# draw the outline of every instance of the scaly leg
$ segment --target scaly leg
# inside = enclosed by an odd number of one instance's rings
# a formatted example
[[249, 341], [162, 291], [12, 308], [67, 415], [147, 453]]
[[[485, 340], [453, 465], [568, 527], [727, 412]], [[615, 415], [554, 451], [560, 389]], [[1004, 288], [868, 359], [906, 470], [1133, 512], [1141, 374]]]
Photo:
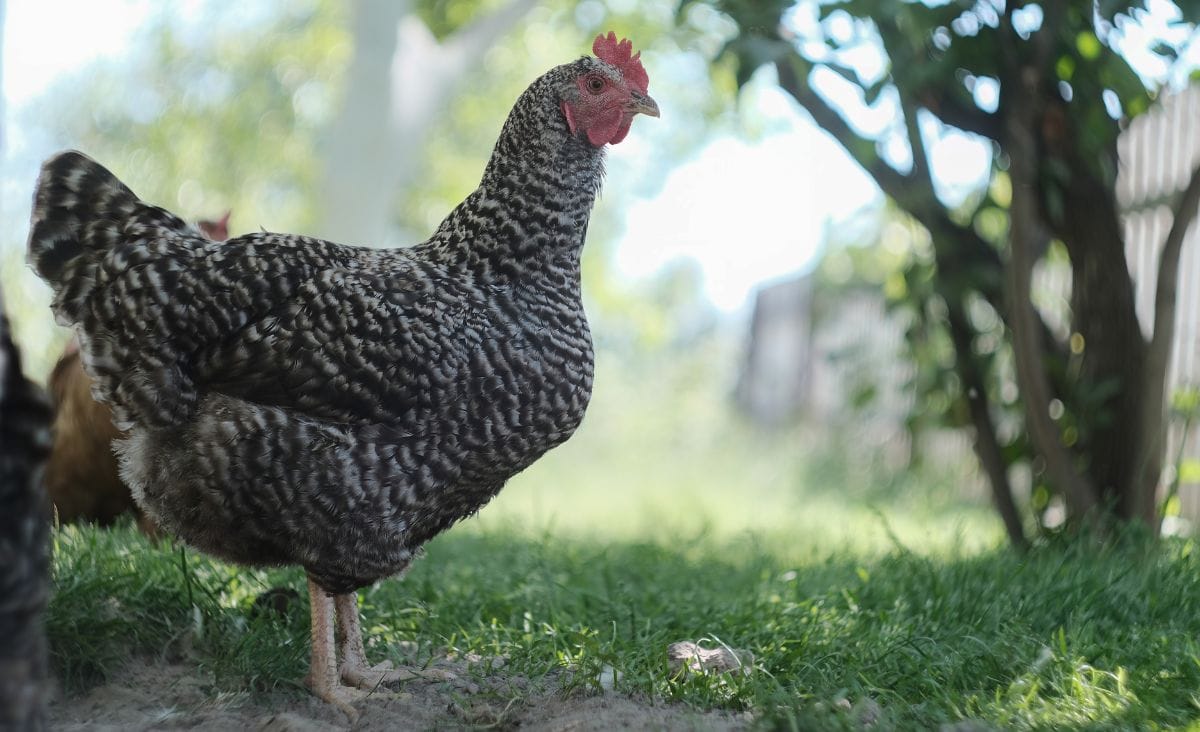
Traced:
[[362, 689], [374, 689], [380, 686], [392, 686], [399, 683], [416, 679], [435, 680], [453, 680], [457, 677], [449, 672], [436, 669], [394, 669], [388, 661], [375, 666], [368, 665], [361, 631], [356, 592], [334, 596], [333, 600], [337, 617], [337, 640], [340, 676], [342, 681], [350, 686]]
[[340, 685], [334, 649], [334, 600], [309, 577], [308, 588], [310, 597], [312, 646], [310, 671], [304, 682], [314, 694], [343, 711], [354, 723], [359, 715], [351, 703], [364, 696], [359, 690]]

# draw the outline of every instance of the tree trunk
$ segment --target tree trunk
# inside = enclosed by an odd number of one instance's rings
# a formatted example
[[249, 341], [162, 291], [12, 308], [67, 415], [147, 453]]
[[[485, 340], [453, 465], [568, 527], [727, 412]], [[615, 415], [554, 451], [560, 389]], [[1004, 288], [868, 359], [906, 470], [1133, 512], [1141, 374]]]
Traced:
[[395, 201], [414, 180], [424, 161], [424, 150], [438, 119], [444, 115], [455, 93], [489, 48], [533, 6], [532, 0], [513, 0], [495, 11], [475, 19], [439, 43], [405, 0], [358, 0], [353, 23], [355, 51], [347, 76], [346, 99], [328, 134], [324, 156], [325, 170], [316, 235], [342, 242], [378, 246], [413, 243], [417, 235], [394, 231], [390, 225]]
[[352, 25], [354, 54], [346, 76], [345, 97], [338, 116], [332, 124], [325, 142], [323, 179], [315, 232], [318, 236], [348, 243], [382, 245], [388, 210], [396, 192], [387, 170], [400, 153], [402, 145], [395, 135], [391, 123], [391, 67], [396, 52], [398, 23], [408, 10], [408, 3], [403, 0], [360, 0], [355, 3]]
[[1134, 486], [1138, 492], [1136, 514], [1157, 532], [1161, 527], [1158, 514], [1157, 495], [1166, 444], [1166, 394], [1167, 370], [1175, 340], [1176, 310], [1180, 257], [1184, 238], [1195, 219], [1200, 202], [1200, 165], [1193, 169], [1188, 185], [1181, 193], [1173, 211], [1172, 224], [1162, 247], [1156, 281], [1153, 335], [1147, 348], [1143, 371], [1140, 438]]
[[[1073, 405], [1080, 420], [1080, 453], [1090, 456], [1085, 468], [1102, 509], [1119, 521], [1142, 521], [1150, 528], [1157, 528], [1156, 496], [1164, 458], [1165, 440], [1164, 388], [1175, 315], [1172, 283], [1170, 294], [1163, 290], [1164, 275], [1160, 270], [1159, 287], [1164, 296], [1170, 295], [1154, 325], [1166, 335], [1152, 353], [1137, 316], [1135, 290], [1126, 259], [1124, 235], [1112, 181], [1094, 161], [1081, 154], [1074, 137], [1045, 134], [1054, 118], [1067, 115], [1057, 100], [1050, 103], [1042, 120], [1042, 157], [1052, 158], [1070, 173], [1064, 181], [1042, 176], [1041, 201], [1058, 196], [1063, 204], [1056, 218], [1044, 205], [1041, 212], [1066, 247], [1072, 265], [1072, 331], [1082, 337], [1078, 379], [1083, 388], [1083, 402]], [[1172, 271], [1167, 280], [1178, 275], [1169, 253], [1178, 258], [1178, 241], [1174, 248], [1164, 247], [1163, 266]], [[1114, 145], [1104, 153], [1113, 167], [1117, 166], [1115, 127], [1112, 133]], [[1112, 392], [1100, 402], [1094, 398], [1099, 392]]]
[[1092, 463], [1086, 467], [1104, 508], [1123, 521], [1140, 517], [1139, 497], [1146, 490], [1137, 479], [1140, 464], [1150, 458], [1155, 474], [1161, 466], [1161, 456], [1140, 455], [1139, 435], [1145, 430], [1158, 430], [1158, 425], [1143, 424], [1143, 368], [1147, 347], [1136, 316], [1133, 285], [1125, 265], [1123, 241], [1118, 232], [1105, 226], [1085, 226], [1082, 236], [1063, 239], [1072, 258], [1072, 291], [1073, 329], [1083, 337], [1084, 350], [1081, 356], [1080, 382], [1087, 388], [1104, 389], [1111, 386], [1117, 390], [1089, 420], [1086, 447]]
[[1006, 295], [1017, 379], [1025, 409], [1028, 432], [1035, 453], [1042, 458], [1052, 482], [1062, 491], [1072, 517], [1082, 519], [1093, 513], [1097, 505], [1096, 493], [1087, 476], [1080, 471], [1071, 450], [1063, 444], [1061, 431], [1049, 413], [1052, 398], [1038, 318], [1031, 298], [1031, 284], [1040, 227], [1038, 173], [1039, 152], [1037, 131], [1040, 112], [1041, 79], [1036, 67], [1015, 63], [1010, 68], [1009, 88], [1015, 89], [1002, 106], [1010, 163], [1012, 190], [1009, 233], [1010, 257], [1006, 280]]
[[1018, 550], [1024, 552], [1030, 547], [1024, 531], [1007, 472], [1008, 465], [1001, 451], [989, 407], [989, 401], [983, 377], [976, 362], [972, 347], [972, 335], [962, 301], [947, 300], [949, 327], [956, 356], [955, 367], [961, 380], [975, 434], [973, 448], [990, 485], [993, 502], [1000, 515], [1010, 542]]

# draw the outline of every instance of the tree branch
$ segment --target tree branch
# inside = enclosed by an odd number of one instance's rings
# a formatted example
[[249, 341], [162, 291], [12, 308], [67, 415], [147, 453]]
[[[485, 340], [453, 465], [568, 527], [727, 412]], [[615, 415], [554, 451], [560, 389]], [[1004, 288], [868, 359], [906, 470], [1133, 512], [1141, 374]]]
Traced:
[[492, 47], [498, 38], [522, 18], [535, 4], [534, 0], [510, 0], [510, 2], [492, 12], [477, 18], [457, 30], [442, 42], [441, 48], [445, 55], [446, 62], [464, 66], [474, 65], [485, 52]]
[[[829, 133], [876, 182], [883, 192], [934, 234], [936, 247], [939, 233], [958, 229], [973, 246], [972, 255], [999, 266], [999, 258], [995, 251], [973, 232], [952, 221], [937, 200], [925, 166], [916, 166], [917, 159], [925, 154], [916, 128], [915, 115], [906, 110], [906, 118], [910, 118], [910, 146], [914, 146], [914, 170], [908, 174], [900, 173], [877, 155], [875, 141], [858, 134], [849, 125], [837, 110], [817, 94], [797, 70], [796, 65], [808, 65], [807, 61], [793, 54], [776, 62], [780, 87], [790, 94], [812, 117], [819, 127]], [[915, 132], [917, 136], [915, 147], [912, 137]]]
[[1167, 371], [1175, 335], [1177, 295], [1182, 244], [1200, 206], [1200, 166], [1197, 166], [1173, 209], [1173, 221], [1161, 251], [1157, 275], [1153, 333], [1147, 351], [1140, 395], [1142, 427], [1137, 480], [1144, 492], [1139, 497], [1139, 515], [1152, 524], [1156, 516], [1155, 500], [1159, 481], [1161, 462], [1158, 458], [1162, 453], [1165, 441], [1164, 414], [1166, 407], [1166, 389]]
[[1009, 69], [1019, 85], [1006, 114], [1006, 135], [1009, 145], [1012, 192], [1009, 235], [1011, 254], [1007, 282], [1013, 350], [1018, 382], [1026, 412], [1026, 421], [1034, 449], [1045, 460], [1047, 471], [1054, 482], [1064, 493], [1073, 516], [1084, 517], [1097, 507], [1097, 495], [1089, 480], [1077, 470], [1070, 452], [1063, 444], [1060, 432], [1050, 416], [1051, 389], [1046, 375], [1037, 315], [1031, 299], [1031, 284], [1038, 235], [1036, 185], [1037, 157], [1036, 128], [1037, 110], [1035, 106], [1040, 75], [1033, 67], [1017, 64]]
[[[992, 271], [1001, 272], [1004, 266], [997, 251], [973, 230], [954, 221], [938, 200], [932, 186], [927, 165], [919, 164], [926, 157], [915, 114], [915, 105], [905, 107], [907, 129], [914, 157], [914, 170], [906, 176], [892, 168], [876, 154], [874, 142], [854, 132], [838, 112], [812, 89], [801, 75], [805, 61], [794, 56], [776, 61], [780, 87], [789, 93], [813, 118], [817, 124], [836, 139], [854, 160], [870, 174], [883, 191], [931, 233], [938, 269], [948, 274], [966, 269], [961, 263], [980, 263]], [[968, 405], [976, 432], [975, 451], [992, 485], [994, 499], [1013, 544], [1019, 548], [1027, 545], [1006, 472], [1006, 466], [997, 444], [981, 376], [965, 359], [970, 359], [970, 332], [963, 315], [952, 313], [951, 332], [958, 355], [960, 376], [968, 387]], [[976, 280], [975, 287], [1007, 321], [1011, 316], [1003, 301], [1003, 288], [1000, 281], [992, 283]], [[1023, 316], [1038, 343], [1055, 343], [1036, 311], [1030, 304]], [[948, 302], [962, 302], [960, 292], [946, 293]], [[1043, 404], [1043, 415], [1049, 400], [1048, 396]], [[1047, 384], [1043, 392], [1051, 393]]]
[[[936, 198], [931, 182], [900, 173], [879, 158], [873, 141], [854, 132], [835, 109], [815, 93], [794, 67], [794, 63], [806, 63], [803, 59], [794, 57], [776, 62], [780, 87], [790, 94], [810, 115], [819, 126], [832, 136], [847, 152], [876, 182], [884, 193], [929, 231], [939, 258], [939, 268], [946, 272], [961, 271], [965, 265], [980, 264], [997, 273], [1005, 268], [996, 249], [971, 228], [955, 222]], [[975, 287], [1007, 323], [1009, 310], [1004, 303], [1002, 282], [998, 279], [994, 282], [976, 281]], [[1053, 346], [1056, 358], [1065, 359], [1065, 351], [1035, 311], [1041, 343]]]
[[398, 192], [413, 184], [423, 162], [422, 149], [437, 121], [487, 50], [533, 6], [533, 0], [511, 0], [496, 10], [473, 19], [439, 42], [413, 9], [411, 0], [362, 0], [355, 4], [354, 26], [355, 46], [345, 101], [329, 135], [316, 234], [353, 243], [394, 244], [417, 233], [397, 232], [389, 223], [388, 213]]
[[857, 134], [836, 110], [816, 93], [795, 67], [796, 63], [808, 66], [808, 62], [794, 54], [775, 62], [780, 86], [792, 96], [810, 115], [819, 126], [834, 137], [859, 165], [863, 167], [876, 181], [882, 190], [909, 211], [915, 203], [913, 197], [910, 177], [892, 168], [875, 152], [875, 141]]
[[877, 154], [874, 141], [855, 132], [837, 110], [816, 93], [796, 69], [796, 65], [808, 62], [794, 55], [776, 62], [780, 87], [790, 94], [810, 115], [819, 126], [832, 136], [863, 169], [874, 179], [884, 193], [895, 201], [934, 235], [936, 248], [943, 233], [953, 233], [957, 241], [970, 244], [969, 255], [962, 258], [985, 262], [998, 268], [1002, 265], [996, 251], [972, 230], [953, 221], [937, 199], [925, 165], [917, 166], [915, 161], [924, 158], [924, 151], [915, 120], [915, 109], [905, 109], [906, 119], [912, 119], [909, 123], [909, 140], [914, 152], [914, 170], [908, 174], [901, 173], [890, 166]]
[[388, 205], [394, 192], [387, 176], [392, 161], [406, 159], [399, 153], [403, 142], [391, 133], [390, 67], [397, 48], [396, 24], [410, 11], [408, 2], [388, 0], [362, 0], [353, 4], [351, 29], [353, 34], [353, 55], [346, 75], [345, 96], [322, 144], [322, 164], [321, 191], [316, 203], [315, 236], [357, 244], [383, 244]]
[[1170, 347], [1174, 338], [1175, 314], [1178, 286], [1178, 270], [1182, 247], [1186, 234], [1195, 218], [1200, 207], [1200, 165], [1193, 170], [1190, 180], [1173, 210], [1173, 220], [1160, 255], [1156, 286], [1154, 330], [1149, 353], [1147, 376], [1153, 378], [1155, 367], [1159, 367], [1158, 376], [1164, 377]]
[[[909, 31], [900, 25], [897, 18], [892, 16], [882, 16], [875, 19], [875, 25], [887, 56], [893, 64], [891, 79], [899, 92], [902, 103], [914, 100], [945, 124], [995, 140], [999, 140], [1002, 132], [1002, 122], [998, 114], [986, 112], [963, 98], [966, 91], [960, 80], [949, 82], [944, 72], [941, 76], [942, 84], [924, 80], [930, 78], [927, 73], [915, 74], [896, 71], [897, 64], [925, 62], [926, 50], [914, 53]], [[941, 64], [954, 63], [944, 58], [933, 63]]]
[[968, 104], [943, 90], [925, 89], [919, 95], [922, 105], [945, 124], [993, 140], [1000, 141], [1002, 134], [1002, 121], [998, 115]]
[[[945, 296], [950, 334], [956, 355], [955, 368], [962, 381], [964, 395], [975, 433], [973, 447], [980, 464], [988, 478], [994, 503], [1014, 548], [1024, 553], [1029, 547], [1007, 474], [1007, 463], [999, 446], [985, 385], [972, 352], [972, 332], [964, 308], [964, 296], [962, 287], [954, 287], [954, 292]], [[927, 203], [922, 212], [930, 220], [923, 222], [935, 241], [935, 261], [942, 272], [954, 271], [948, 260], [955, 248], [948, 245], [949, 240], [959, 243], [975, 235], [974, 231], [958, 225], [949, 218], [936, 198], [933, 188], [928, 156], [918, 120], [918, 109], [909, 95], [901, 94], [901, 102], [907, 136], [913, 160], [909, 178], [924, 191]], [[999, 259], [992, 248], [980, 238], [974, 248], [978, 251], [986, 251], [994, 257], [994, 265], [999, 266]]]
[[947, 299], [947, 308], [950, 334], [956, 354], [955, 367], [960, 377], [975, 433], [973, 447], [980, 464], [988, 478], [994, 503], [1004, 525], [1010, 541], [1019, 552], [1026, 552], [1029, 547], [1007, 472], [1008, 465], [1001, 450], [989, 406], [989, 401], [983, 377], [972, 352], [972, 333], [961, 299]]
[[920, 182], [923, 188], [927, 187], [929, 192], [933, 193], [932, 181], [929, 168], [928, 158], [923, 139], [919, 127], [916, 105], [911, 103], [903, 94], [900, 101], [912, 158], [912, 169], [908, 177]]

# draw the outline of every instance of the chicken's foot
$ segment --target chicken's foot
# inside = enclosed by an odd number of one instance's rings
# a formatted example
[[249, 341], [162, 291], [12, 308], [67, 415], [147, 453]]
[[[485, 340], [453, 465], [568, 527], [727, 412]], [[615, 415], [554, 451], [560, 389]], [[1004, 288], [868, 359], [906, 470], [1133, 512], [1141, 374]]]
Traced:
[[342, 682], [355, 688], [371, 690], [382, 686], [391, 688], [403, 682], [415, 680], [451, 681], [457, 678], [452, 672], [436, 669], [394, 668], [389, 661], [373, 666], [367, 662], [360, 624], [356, 592], [333, 596], [337, 619], [337, 649], [339, 661], [339, 672]]
[[367, 695], [359, 689], [342, 685], [339, 681], [336, 659], [334, 653], [334, 599], [310, 578], [308, 582], [311, 610], [311, 631], [312, 635], [310, 672], [304, 681], [313, 694], [336, 707], [348, 716], [352, 723], [358, 720], [359, 714], [352, 704]]

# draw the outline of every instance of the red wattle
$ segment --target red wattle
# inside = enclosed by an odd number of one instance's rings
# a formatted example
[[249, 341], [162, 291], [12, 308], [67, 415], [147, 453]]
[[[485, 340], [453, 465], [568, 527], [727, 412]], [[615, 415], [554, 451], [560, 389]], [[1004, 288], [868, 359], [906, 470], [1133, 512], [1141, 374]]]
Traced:
[[622, 129], [625, 116], [622, 110], [618, 109], [595, 120], [587, 129], [587, 135], [590, 142], [597, 147], [622, 139], [628, 130], [626, 124], [623, 132]]
[[609, 144], [616, 144], [622, 141], [628, 133], [631, 127], [632, 117], [626, 117], [620, 125], [616, 134], [616, 135], [609, 140]]

